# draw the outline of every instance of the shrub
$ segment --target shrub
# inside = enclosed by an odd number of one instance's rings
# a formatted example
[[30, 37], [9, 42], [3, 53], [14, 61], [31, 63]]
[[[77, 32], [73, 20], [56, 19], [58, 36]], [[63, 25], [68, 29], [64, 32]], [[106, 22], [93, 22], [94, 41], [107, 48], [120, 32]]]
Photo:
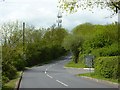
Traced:
[[24, 70], [25, 66], [25, 61], [21, 59], [18, 59], [18, 61], [17, 59], [15, 63], [14, 61], [14, 65], [15, 67], [18, 71], [23, 70]]
[[17, 74], [17, 72], [16, 68], [12, 65], [8, 64], [4, 64], [2, 68], [4, 72], [2, 72], [2, 75], [8, 78], [9, 80], [10, 78], [10, 80], [15, 78]]
[[101, 56], [119, 56], [120, 50], [119, 52], [118, 45], [117, 43], [113, 43], [113, 44], [107, 47], [108, 46], [105, 47], [92, 50], [92, 52], [91, 53], [96, 56], [98, 57]]
[[3, 85], [9, 81], [9, 79], [7, 77], [3, 76], [2, 77], [2, 85]]
[[111, 57], [100, 57], [95, 60], [95, 73], [102, 76], [106, 78], [109, 78], [118, 79], [118, 78], [120, 74], [119, 70], [118, 72], [119, 68], [118, 70], [118, 65], [120, 65], [120, 63], [118, 61], [118, 56], [113, 56]]

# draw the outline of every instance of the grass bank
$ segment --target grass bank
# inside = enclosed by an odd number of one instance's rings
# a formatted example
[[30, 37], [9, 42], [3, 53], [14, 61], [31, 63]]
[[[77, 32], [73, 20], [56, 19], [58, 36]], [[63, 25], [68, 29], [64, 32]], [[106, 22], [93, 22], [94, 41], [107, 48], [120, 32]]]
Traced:
[[65, 67], [69, 67], [76, 68], [85, 68], [86, 67], [85, 64], [79, 61], [78, 63], [74, 63], [74, 61], [72, 59], [69, 63], [65, 64]]
[[20, 79], [21, 73], [22, 72], [17, 72], [17, 77], [15, 79], [11, 80], [2, 87], [2, 90], [14, 90], [19, 79]]

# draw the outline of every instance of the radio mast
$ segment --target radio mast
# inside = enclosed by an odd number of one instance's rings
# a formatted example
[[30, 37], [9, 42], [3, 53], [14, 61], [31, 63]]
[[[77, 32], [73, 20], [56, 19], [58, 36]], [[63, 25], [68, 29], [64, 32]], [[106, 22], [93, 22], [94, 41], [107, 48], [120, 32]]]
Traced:
[[59, 10], [57, 17], [57, 20], [58, 28], [61, 28], [62, 26], [62, 14]]

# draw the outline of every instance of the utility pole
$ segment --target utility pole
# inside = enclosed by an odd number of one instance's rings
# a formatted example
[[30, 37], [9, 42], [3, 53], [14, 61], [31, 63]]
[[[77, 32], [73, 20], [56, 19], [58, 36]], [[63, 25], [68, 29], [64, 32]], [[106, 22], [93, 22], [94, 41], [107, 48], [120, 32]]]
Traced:
[[23, 22], [23, 57], [25, 60], [25, 22]]

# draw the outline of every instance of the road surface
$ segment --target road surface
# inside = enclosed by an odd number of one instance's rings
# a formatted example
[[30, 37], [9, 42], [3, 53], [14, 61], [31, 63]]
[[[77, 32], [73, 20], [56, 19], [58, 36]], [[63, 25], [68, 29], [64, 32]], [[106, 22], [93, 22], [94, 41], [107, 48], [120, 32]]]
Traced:
[[35, 67], [32, 68], [25, 71], [23, 75], [23, 77], [20, 84], [20, 88], [118, 88], [115, 85], [106, 83], [98, 82], [97, 82], [93, 80], [87, 79], [80, 77], [75, 76], [75, 74], [88, 72], [90, 71], [84, 70], [74, 69], [70, 69], [64, 68], [64, 64], [68, 62], [69, 62], [70, 58], [70, 56], [66, 56], [64, 59], [53, 63], [41, 66]]

